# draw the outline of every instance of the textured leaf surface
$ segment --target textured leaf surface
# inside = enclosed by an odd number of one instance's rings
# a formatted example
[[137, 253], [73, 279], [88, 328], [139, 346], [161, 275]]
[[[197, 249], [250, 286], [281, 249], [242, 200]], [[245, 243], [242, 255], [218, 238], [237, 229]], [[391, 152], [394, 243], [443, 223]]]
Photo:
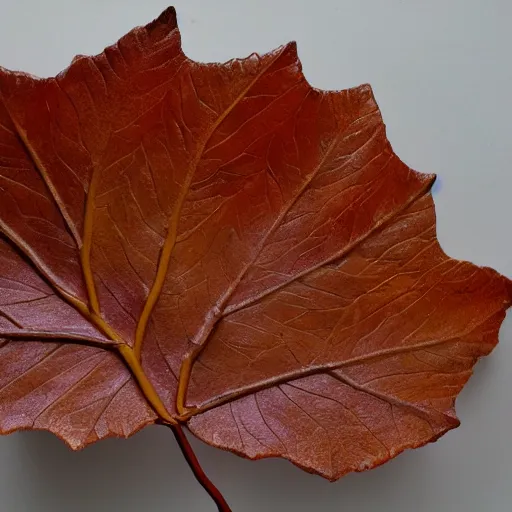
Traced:
[[294, 43], [271, 52], [221, 64], [200, 64], [183, 55], [172, 8], [148, 26], [135, 29], [97, 57], [77, 57], [66, 71], [48, 80], [0, 69], [0, 391], [0, 427], [4, 433], [23, 428], [45, 428], [77, 448], [111, 435], [127, 436], [156, 420], [186, 422], [193, 433], [212, 444], [252, 458], [280, 456], [331, 479], [383, 463], [407, 448], [423, 445], [458, 425], [453, 403], [478, 358], [491, 352], [511, 297], [510, 281], [492, 270], [451, 259], [443, 253], [436, 239], [434, 206], [429, 191], [435, 176], [417, 173], [401, 162], [391, 149], [379, 111], [369, 85], [333, 93], [313, 89], [304, 78]]

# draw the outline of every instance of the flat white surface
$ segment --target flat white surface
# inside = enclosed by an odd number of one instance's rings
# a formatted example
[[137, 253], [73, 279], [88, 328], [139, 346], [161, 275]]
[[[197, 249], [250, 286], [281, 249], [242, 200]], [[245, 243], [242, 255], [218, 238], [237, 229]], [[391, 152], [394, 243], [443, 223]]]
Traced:
[[[396, 152], [410, 167], [440, 175], [435, 191], [440, 243], [450, 256], [493, 267], [512, 278], [511, 194], [512, 190], [512, 68], [510, 54], [512, 47], [512, 2], [508, 0], [288, 0], [176, 0], [185, 53], [198, 61], [222, 60], [268, 50], [290, 40], [296, 40], [307, 78], [317, 88], [340, 89], [366, 82], [371, 82]], [[224, 493], [235, 512], [285, 511], [346, 512], [508, 512], [512, 511], [512, 316], [510, 312], [501, 331], [501, 344], [490, 357], [482, 361], [456, 404], [462, 426], [428, 447], [406, 453], [372, 472], [349, 475], [333, 485], [280, 460], [248, 461], [193, 441], [205, 470]], [[193, 479], [168, 429], [152, 426], [129, 440], [108, 440], [75, 454], [48, 433], [21, 433], [0, 439], [0, 512], [137, 512], [212, 511], [216, 509]], [[170, 0], [0, 0], [0, 65], [44, 76], [53, 75], [68, 65], [74, 55], [97, 53], [135, 26], [157, 17]]]

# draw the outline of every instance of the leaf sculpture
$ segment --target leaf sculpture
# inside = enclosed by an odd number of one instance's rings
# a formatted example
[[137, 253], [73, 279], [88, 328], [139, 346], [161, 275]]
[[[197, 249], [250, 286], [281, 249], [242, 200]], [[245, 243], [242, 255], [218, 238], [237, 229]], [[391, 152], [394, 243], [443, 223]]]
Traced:
[[49, 429], [76, 450], [108, 436], [128, 436], [152, 423], [170, 425], [195, 473], [223, 511], [230, 508], [202, 472], [182, 430], [182, 424], [206, 442], [250, 458], [280, 456], [329, 479], [375, 467], [405, 450], [433, 441], [459, 424], [453, 403], [479, 357], [492, 351], [511, 296], [511, 281], [492, 270], [446, 257], [436, 239], [434, 205], [429, 191], [435, 176], [417, 173], [400, 161], [392, 150], [369, 85], [338, 92], [324, 92], [312, 88], [304, 78], [293, 43], [266, 54], [216, 65], [193, 62], [182, 53], [174, 9], [167, 9], [155, 22], [134, 30], [96, 57], [77, 56], [69, 68], [53, 79], [0, 70], [0, 426], [2, 434], [21, 429]]

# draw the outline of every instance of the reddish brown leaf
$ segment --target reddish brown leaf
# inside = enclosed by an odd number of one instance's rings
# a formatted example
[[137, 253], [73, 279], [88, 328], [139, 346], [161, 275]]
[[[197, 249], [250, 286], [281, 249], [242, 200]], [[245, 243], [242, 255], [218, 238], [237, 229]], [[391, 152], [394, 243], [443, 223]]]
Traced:
[[219, 64], [194, 63], [183, 54], [173, 8], [146, 27], [137, 28], [96, 57], [77, 57], [68, 69], [54, 78], [44, 79], [0, 69], [0, 338], [0, 427], [4, 433], [23, 428], [46, 428], [77, 449], [109, 435], [127, 436], [156, 420], [175, 426], [184, 423], [204, 441], [252, 458], [282, 455], [305, 469], [332, 479], [381, 464], [407, 448], [421, 446], [458, 425], [453, 403], [479, 357], [489, 353], [497, 342], [499, 327], [511, 300], [510, 281], [494, 271], [451, 259], [443, 253], [436, 239], [434, 206], [429, 191], [435, 177], [410, 170], [392, 151], [372, 91], [367, 85], [339, 92], [325, 92], [312, 88], [303, 76], [294, 43], [265, 55]]

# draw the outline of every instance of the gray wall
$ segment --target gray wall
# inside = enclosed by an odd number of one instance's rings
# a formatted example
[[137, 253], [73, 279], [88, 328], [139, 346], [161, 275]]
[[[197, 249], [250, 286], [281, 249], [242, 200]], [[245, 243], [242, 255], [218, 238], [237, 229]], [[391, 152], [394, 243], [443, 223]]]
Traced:
[[[512, 278], [511, 194], [512, 190], [511, 97], [512, 3], [508, 0], [317, 0], [313, 1], [283, 0], [176, 0], [186, 54], [200, 61], [223, 60], [257, 51], [262, 52], [293, 39], [297, 40], [307, 79], [318, 88], [339, 89], [370, 81], [388, 126], [388, 135], [398, 155], [414, 169], [438, 173], [440, 180], [435, 189], [440, 242], [448, 255], [493, 267]], [[369, 473], [348, 476], [332, 485], [279, 460], [251, 462], [194, 442], [205, 469], [224, 492], [235, 512], [285, 511], [402, 512], [511, 512], [512, 502], [512, 313], [501, 330], [501, 343], [491, 357], [481, 362], [457, 403], [462, 426], [433, 445], [408, 453]], [[47, 433], [21, 433], [0, 439], [0, 510], [4, 512], [135, 512], [206, 511], [215, 509], [190, 475], [169, 431], [155, 426], [126, 441], [108, 440], [75, 454]], [[46, 76], [65, 68], [75, 53], [94, 54], [136, 25], [152, 20], [166, 7], [166, 0], [0, 0], [0, 65]]]

